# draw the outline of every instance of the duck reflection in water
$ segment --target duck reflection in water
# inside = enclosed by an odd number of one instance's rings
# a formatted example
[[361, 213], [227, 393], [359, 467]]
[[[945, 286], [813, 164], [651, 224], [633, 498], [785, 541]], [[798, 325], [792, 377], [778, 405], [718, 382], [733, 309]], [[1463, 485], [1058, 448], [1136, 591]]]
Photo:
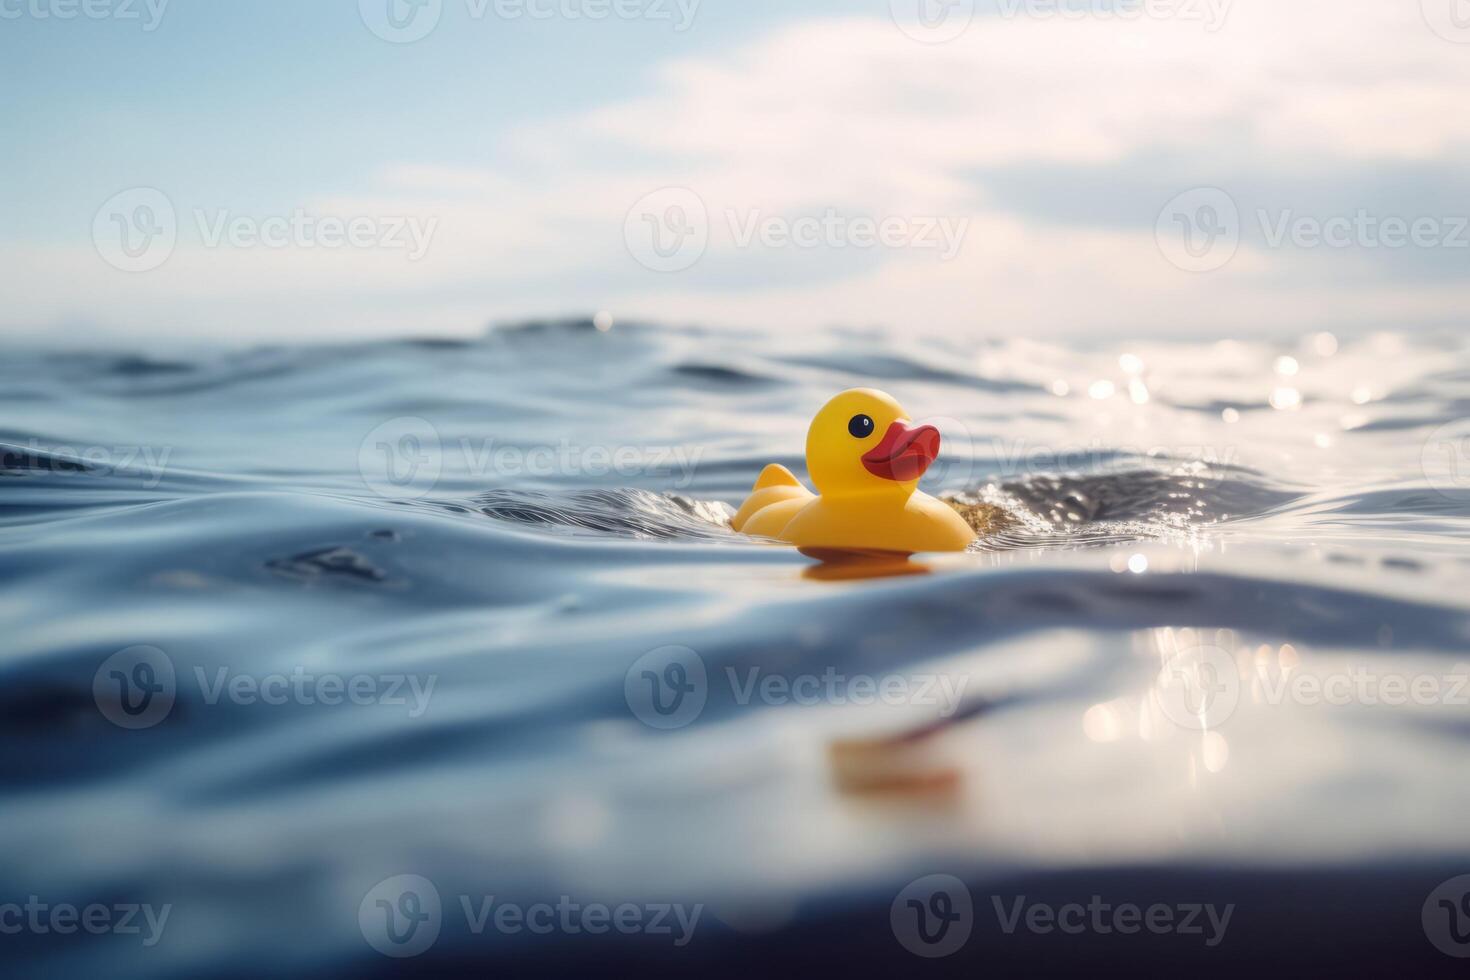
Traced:
[[846, 581], [932, 574], [933, 569], [930, 565], [916, 561], [907, 553], [883, 551], [851, 551], [836, 549], [800, 548], [801, 553], [820, 562], [803, 570], [802, 578], [818, 581]]

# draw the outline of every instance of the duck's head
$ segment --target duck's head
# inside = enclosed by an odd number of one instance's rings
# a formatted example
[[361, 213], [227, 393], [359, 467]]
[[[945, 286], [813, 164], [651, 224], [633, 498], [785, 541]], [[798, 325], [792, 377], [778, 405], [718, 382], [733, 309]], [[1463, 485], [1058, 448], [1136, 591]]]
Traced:
[[847, 390], [833, 398], [816, 415], [809, 430], [806, 445], [807, 468], [818, 491], [825, 495], [859, 494], [885, 491], [910, 493], [939, 452], [940, 434], [932, 425], [913, 426], [907, 413], [897, 401], [884, 392], [867, 388]]

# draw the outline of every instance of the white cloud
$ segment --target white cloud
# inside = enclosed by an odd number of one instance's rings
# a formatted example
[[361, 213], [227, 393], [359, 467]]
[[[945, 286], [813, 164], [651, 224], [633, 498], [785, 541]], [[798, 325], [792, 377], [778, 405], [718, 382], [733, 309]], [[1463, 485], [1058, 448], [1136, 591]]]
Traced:
[[[1167, 264], [1152, 237], [1156, 209], [1176, 191], [1233, 174], [1320, 171], [1326, 184], [1343, 165], [1462, 160], [1470, 143], [1470, 49], [1447, 43], [1427, 28], [1416, 4], [1368, 0], [1235, 0], [1220, 31], [1191, 20], [984, 18], [948, 45], [917, 45], [885, 19], [811, 19], [729, 52], [673, 61], [655, 69], [649, 94], [504, 134], [517, 155], [495, 171], [468, 171], [408, 160], [382, 170], [376, 194], [350, 199], [325, 194], [304, 206], [321, 214], [409, 214], [440, 219], [431, 250], [419, 263], [383, 252], [205, 249], [188, 230], [190, 202], [178, 202], [186, 229], [170, 262], [151, 273], [128, 275], [107, 267], [88, 246], [4, 250], [5, 321], [19, 326], [76, 317], [136, 330], [199, 329], [237, 335], [478, 330], [488, 319], [603, 308], [675, 321], [803, 326], [839, 322], [1002, 333], [1243, 332], [1441, 320], [1470, 300], [1464, 287], [1383, 280], [1358, 274], [1369, 257], [1265, 251], [1248, 241], [1228, 266], [1214, 273], [1185, 273]], [[735, 246], [724, 213], [819, 214], [830, 207], [854, 215], [948, 216], [971, 221], [962, 254], [945, 264], [929, 252], [847, 250], [822, 256]], [[985, 184], [984, 168], [1071, 167], [1135, 176], [1144, 159], [1170, 161], [1155, 210], [1115, 228], [1069, 227], [1019, 214]], [[630, 259], [622, 240], [623, 215], [641, 195], [670, 184], [696, 189], [713, 215], [709, 251], [691, 271], [650, 273]], [[1352, 274], [1323, 286], [1320, 265], [1330, 260]]]

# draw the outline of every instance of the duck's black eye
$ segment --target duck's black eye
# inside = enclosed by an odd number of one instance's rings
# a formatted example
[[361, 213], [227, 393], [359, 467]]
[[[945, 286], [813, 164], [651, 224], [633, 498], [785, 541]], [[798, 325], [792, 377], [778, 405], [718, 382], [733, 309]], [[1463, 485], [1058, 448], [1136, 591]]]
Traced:
[[852, 416], [847, 427], [852, 436], [859, 439], [865, 439], [874, 432], [874, 422], [869, 416], [862, 414]]

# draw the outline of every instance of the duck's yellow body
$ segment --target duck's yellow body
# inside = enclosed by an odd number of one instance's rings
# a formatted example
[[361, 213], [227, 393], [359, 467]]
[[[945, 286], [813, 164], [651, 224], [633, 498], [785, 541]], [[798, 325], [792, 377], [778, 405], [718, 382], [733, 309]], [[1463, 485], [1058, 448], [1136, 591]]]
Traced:
[[972, 528], [953, 508], [916, 488], [919, 478], [938, 453], [939, 433], [931, 426], [910, 427], [908, 415], [892, 396], [873, 389], [853, 389], [836, 396], [817, 414], [809, 430], [806, 445], [807, 466], [817, 493], [807, 490], [788, 469], [776, 463], [766, 466], [732, 522], [732, 528], [743, 533], [778, 539], [805, 549], [853, 551], [919, 552], [964, 550], [976, 537]]

